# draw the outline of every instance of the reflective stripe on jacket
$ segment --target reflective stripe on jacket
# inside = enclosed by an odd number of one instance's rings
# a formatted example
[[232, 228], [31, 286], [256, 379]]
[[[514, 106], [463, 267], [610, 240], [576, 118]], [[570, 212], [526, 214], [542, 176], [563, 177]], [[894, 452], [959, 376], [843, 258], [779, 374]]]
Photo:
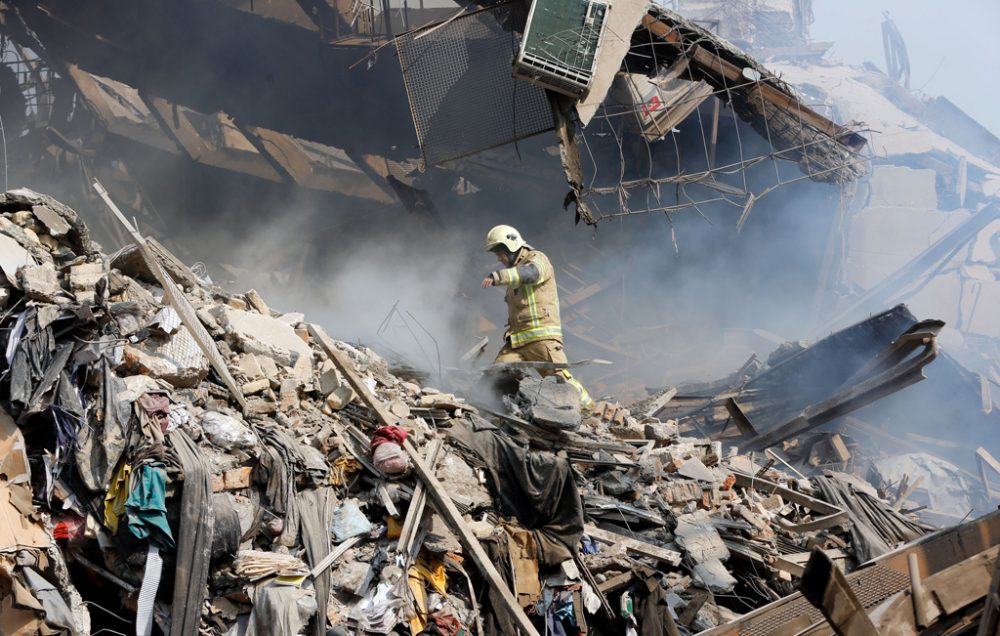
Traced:
[[[548, 258], [541, 252], [525, 246], [521, 251], [512, 267], [496, 272], [497, 283], [508, 285], [505, 297], [508, 308], [508, 323], [511, 346], [517, 348], [536, 341], [550, 339], [562, 341], [562, 336], [557, 287], [554, 272]], [[533, 265], [538, 274], [537, 279], [529, 283], [522, 274], [526, 265]]]

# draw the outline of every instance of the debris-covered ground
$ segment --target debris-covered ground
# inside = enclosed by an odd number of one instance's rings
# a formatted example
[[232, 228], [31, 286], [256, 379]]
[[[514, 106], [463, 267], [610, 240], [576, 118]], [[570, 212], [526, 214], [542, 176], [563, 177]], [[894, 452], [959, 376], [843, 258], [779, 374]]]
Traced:
[[[301, 314], [276, 312], [258, 292], [230, 293], [200, 278], [159, 244], [132, 231], [135, 243], [113, 254], [104, 254], [73, 211], [47, 196], [18, 189], [1, 196], [3, 377], [0, 386], [0, 633], [17, 635], [70, 633], [259, 634], [421, 633], [426, 634], [679, 634], [715, 628], [796, 592], [823, 559], [849, 572], [935, 530], [905, 505], [916, 484], [903, 485], [890, 464], [881, 465], [883, 482], [868, 483], [840, 435], [827, 433], [805, 451], [806, 476], [770, 447], [862, 406], [913, 382], [936, 353], [936, 321], [919, 322], [900, 307], [809, 347], [789, 344], [763, 365], [754, 361], [702, 396], [672, 388], [630, 408], [606, 401], [581, 415], [571, 387], [526, 369], [495, 369], [481, 383], [511, 387], [501, 407], [481, 405], [392, 374], [387, 363], [369, 348], [338, 341]], [[804, 372], [809, 357], [852, 348], [856, 351], [825, 370], [821, 386]], [[923, 566], [932, 575], [980, 551], [969, 544]], [[899, 572], [863, 605], [872, 608], [908, 586]], [[939, 620], [969, 603], [936, 596]], [[939, 487], [962, 484], [939, 471]], [[997, 550], [979, 569], [988, 577]], [[980, 606], [986, 588], [968, 593]], [[992, 516], [978, 524], [994, 533]]]

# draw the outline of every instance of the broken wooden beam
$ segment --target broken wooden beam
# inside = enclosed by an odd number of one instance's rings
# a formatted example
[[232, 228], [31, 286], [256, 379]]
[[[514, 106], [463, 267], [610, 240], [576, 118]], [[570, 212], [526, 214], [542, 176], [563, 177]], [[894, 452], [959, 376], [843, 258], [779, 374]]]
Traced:
[[802, 577], [801, 590], [806, 599], [821, 611], [838, 636], [879, 636], [878, 632], [860, 601], [854, 592], [842, 571], [836, 567], [828, 555], [818, 548], [813, 550]]
[[[756, 92], [756, 96], [768, 102], [778, 109], [792, 113], [795, 117], [855, 152], [860, 151], [867, 141], [856, 133], [827, 119], [798, 100], [765, 81], [749, 82], [743, 74], [743, 69], [698, 44], [689, 47], [685, 47], [685, 51], [695, 66], [714, 79], [715, 84]], [[663, 40], [678, 46], [682, 45], [680, 32], [651, 15], [643, 16], [642, 24], [652, 33]]]
[[344, 553], [355, 545], [361, 542], [362, 537], [358, 536], [348, 538], [339, 544], [310, 571], [310, 577], [315, 578], [328, 568], [335, 561], [341, 557]]
[[245, 413], [248, 406], [242, 391], [234, 378], [213, 339], [207, 331], [181, 289], [165, 271], [145, 239], [127, 219], [111, 198], [104, 186], [98, 181], [94, 179], [93, 188], [136, 243], [146, 264], [166, 293], [165, 298], [174, 309], [182, 323], [187, 329], [199, 348], [223, 381]]
[[417, 474], [426, 486], [431, 499], [450, 527], [458, 536], [463, 546], [488, 582], [493, 587], [502, 603], [501, 609], [506, 612], [512, 623], [528, 635], [540, 636], [522, 609], [476, 537], [466, 523], [443, 487], [409, 439], [404, 439], [403, 446], [409, 455]]
[[920, 574], [917, 554], [911, 553], [907, 558], [911, 588], [911, 594], [914, 611], [915, 624], [917, 628], [923, 630], [929, 625], [926, 593], [923, 586]]
[[[397, 545], [397, 551], [408, 557], [412, 551], [413, 545], [426, 503], [426, 490], [423, 482], [418, 482], [414, 490], [400, 534]], [[425, 458], [426, 458], [432, 470], [435, 465], [444, 442], [437, 438], [430, 442]]]
[[367, 386], [358, 375], [353, 365], [343, 352], [338, 349], [333, 341], [320, 326], [310, 323], [307, 328], [311, 336], [316, 339], [319, 344], [348, 382], [352, 388], [366, 406], [373, 411], [382, 425], [388, 426], [398, 424], [398, 418], [390, 413], [379, 400], [372, 395]]
[[623, 546], [627, 551], [641, 556], [648, 557], [676, 566], [682, 561], [682, 555], [678, 552], [664, 548], [592, 526], [588, 524], [584, 531], [586, 535], [602, 543]]
[[[403, 447], [408, 454], [417, 474], [425, 486], [432, 501], [453, 532], [457, 534], [461, 543], [490, 585], [496, 592], [501, 605], [498, 609], [505, 612], [513, 624], [527, 636], [540, 636], [522, 609], [499, 573], [445, 490], [408, 437], [403, 442]], [[361, 380], [350, 361], [336, 347], [333, 341], [322, 328], [314, 324], [309, 324], [309, 332], [320, 344], [360, 398], [375, 414], [383, 426], [395, 425], [398, 421], [370, 391], [367, 385]]]
[[676, 388], [671, 388], [663, 393], [652, 402], [644, 414], [645, 417], [655, 417], [657, 413], [663, 409], [677, 394], [678, 392]]
[[790, 524], [780, 520], [776, 522], [785, 529], [792, 532], [809, 532], [849, 522], [849, 515], [847, 511], [826, 502], [779, 485], [775, 483], [764, 479], [734, 471], [735, 485], [740, 487], [758, 489], [769, 494], [778, 494], [785, 500], [804, 507], [823, 516], [808, 522], [796, 524]]
[[922, 482], [924, 478], [924, 475], [919, 475], [914, 481], [907, 484], [900, 493], [898, 498], [895, 502], [892, 507], [895, 510], [900, 510], [902, 506], [905, 502]]

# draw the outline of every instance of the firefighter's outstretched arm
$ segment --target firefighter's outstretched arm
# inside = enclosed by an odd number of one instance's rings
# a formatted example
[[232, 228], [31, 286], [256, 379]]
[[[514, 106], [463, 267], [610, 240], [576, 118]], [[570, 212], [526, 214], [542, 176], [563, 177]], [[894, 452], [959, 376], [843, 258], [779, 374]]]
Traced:
[[528, 262], [515, 267], [502, 269], [491, 273], [492, 274], [483, 281], [483, 287], [506, 285], [513, 287], [518, 287], [524, 285], [534, 285], [544, 281], [545, 276], [540, 263]]

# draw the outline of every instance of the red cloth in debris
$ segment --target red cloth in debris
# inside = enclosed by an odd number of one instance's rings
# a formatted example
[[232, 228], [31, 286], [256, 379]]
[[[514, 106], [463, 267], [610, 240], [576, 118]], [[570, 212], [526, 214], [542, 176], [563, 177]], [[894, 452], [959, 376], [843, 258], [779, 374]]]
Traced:
[[375, 432], [370, 443], [370, 452], [374, 452], [375, 448], [384, 443], [391, 442], [402, 446], [403, 442], [407, 436], [407, 432], [403, 429], [397, 426], [381, 426]]
[[429, 616], [430, 621], [435, 625], [439, 633], [449, 636], [455, 636], [462, 630], [462, 623], [455, 617], [449, 614], [436, 613]]

